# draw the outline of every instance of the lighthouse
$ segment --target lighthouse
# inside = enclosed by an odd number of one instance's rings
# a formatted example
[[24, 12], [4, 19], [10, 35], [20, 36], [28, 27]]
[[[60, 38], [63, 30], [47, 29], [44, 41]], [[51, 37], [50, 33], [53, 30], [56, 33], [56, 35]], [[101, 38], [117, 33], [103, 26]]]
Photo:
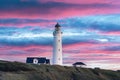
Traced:
[[61, 27], [58, 23], [55, 25], [55, 29], [53, 33], [54, 40], [53, 41], [53, 55], [52, 59], [53, 65], [62, 65], [62, 36]]

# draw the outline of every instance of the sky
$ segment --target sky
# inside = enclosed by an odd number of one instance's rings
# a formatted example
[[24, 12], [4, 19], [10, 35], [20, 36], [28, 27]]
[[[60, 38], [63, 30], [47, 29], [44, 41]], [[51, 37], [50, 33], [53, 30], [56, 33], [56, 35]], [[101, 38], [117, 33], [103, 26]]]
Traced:
[[15, 61], [25, 62], [26, 61], [26, 57], [45, 57], [50, 58], [52, 57], [53, 35], [54, 27], [57, 22], [61, 25], [62, 30], [63, 34], [62, 38], [63, 42], [63, 60], [64, 64], [68, 65], [72, 64], [76, 62], [84, 62], [87, 66], [88, 67], [94, 68], [95, 67], [99, 67], [105, 69], [109, 69], [116, 70], [120, 69], [120, 0], [0, 0], [0, 60]]

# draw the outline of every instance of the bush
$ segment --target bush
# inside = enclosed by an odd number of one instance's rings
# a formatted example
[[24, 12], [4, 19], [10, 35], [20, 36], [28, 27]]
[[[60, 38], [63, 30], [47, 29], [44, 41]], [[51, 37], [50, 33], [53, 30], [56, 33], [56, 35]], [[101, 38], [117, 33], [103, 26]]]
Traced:
[[26, 71], [35, 70], [33, 68], [26, 64], [17, 62], [0, 62], [0, 71]]

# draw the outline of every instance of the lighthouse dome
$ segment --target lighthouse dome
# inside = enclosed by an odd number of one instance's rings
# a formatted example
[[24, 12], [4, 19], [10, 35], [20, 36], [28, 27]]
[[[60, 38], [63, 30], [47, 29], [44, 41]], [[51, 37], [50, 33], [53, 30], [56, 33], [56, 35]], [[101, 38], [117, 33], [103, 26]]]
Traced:
[[56, 27], [61, 27], [58, 22], [55, 26]]

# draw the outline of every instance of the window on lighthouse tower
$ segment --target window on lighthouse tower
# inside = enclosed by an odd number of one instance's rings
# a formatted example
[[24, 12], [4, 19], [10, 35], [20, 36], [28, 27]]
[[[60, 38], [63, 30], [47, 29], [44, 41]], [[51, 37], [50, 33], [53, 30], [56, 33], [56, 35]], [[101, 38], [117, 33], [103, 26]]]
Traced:
[[57, 41], [60, 42], [60, 40]]
[[60, 59], [61, 58], [57, 59], [60, 60]]
[[60, 52], [60, 49], [59, 50]]

